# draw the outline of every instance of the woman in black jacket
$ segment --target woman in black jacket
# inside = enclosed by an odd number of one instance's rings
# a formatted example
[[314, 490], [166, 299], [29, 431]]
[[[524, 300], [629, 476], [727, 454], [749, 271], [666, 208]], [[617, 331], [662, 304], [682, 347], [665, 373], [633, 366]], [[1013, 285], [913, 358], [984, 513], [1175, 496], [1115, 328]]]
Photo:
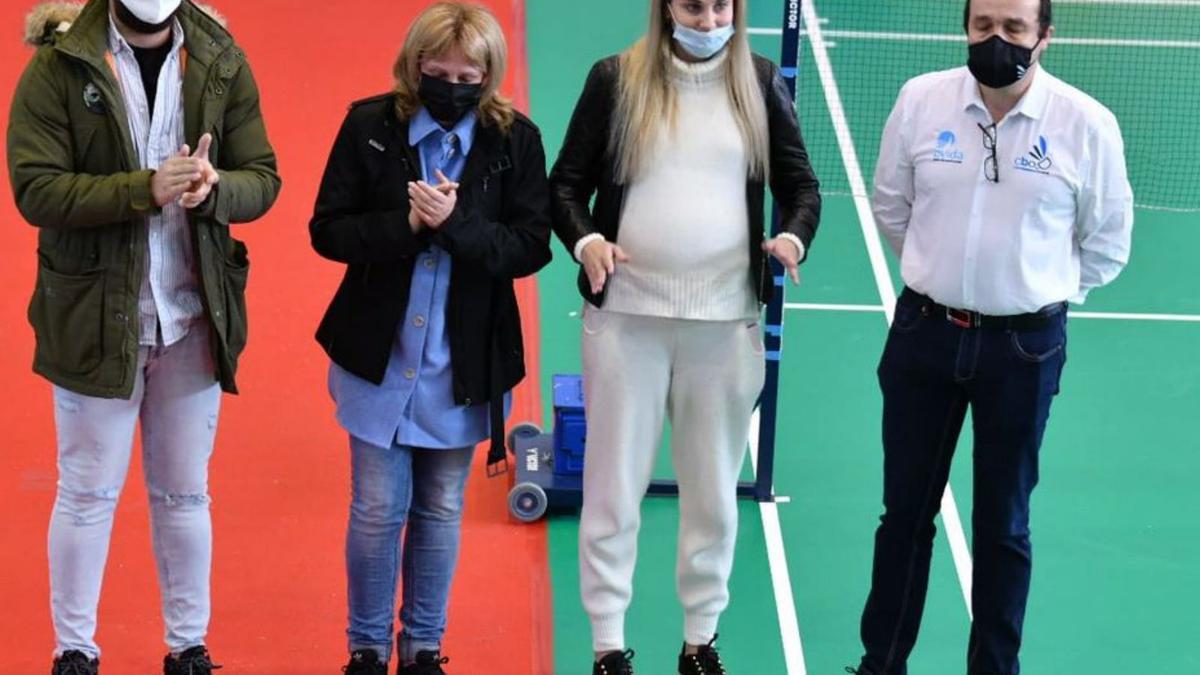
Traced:
[[[687, 675], [725, 673], [714, 644], [718, 620], [726, 606], [737, 526], [736, 486], [744, 459], [749, 421], [764, 378], [764, 354], [758, 315], [775, 288], [766, 256], [778, 258], [795, 283], [819, 222], [820, 196], [800, 133], [793, 102], [776, 66], [748, 49], [745, 0], [651, 0], [651, 23], [646, 36], [623, 54], [599, 61], [590, 72], [550, 179], [555, 232], [580, 263], [579, 284], [585, 302], [582, 348], [588, 435], [580, 545], [582, 597], [593, 626], [594, 674], [632, 674], [631, 652], [625, 651], [624, 616], [631, 598], [640, 502], [648, 486], [665, 416], [671, 420], [673, 460], [681, 491], [677, 588], [685, 611], [684, 644], [677, 667]], [[764, 241], [764, 191], [768, 183], [782, 215], [781, 235]]]
[[[402, 632], [396, 645], [402, 675], [441, 675], [446, 661], [440, 654], [448, 598], [458, 552], [464, 488], [474, 446], [490, 437], [489, 466], [504, 458], [503, 428], [510, 390], [524, 378], [522, 339], [513, 279], [534, 274], [550, 261], [548, 199], [544, 152], [537, 128], [497, 93], [507, 62], [503, 32], [493, 16], [481, 7], [459, 3], [436, 3], [412, 25], [395, 67], [396, 91], [352, 104], [332, 149], [310, 226], [313, 247], [322, 256], [348, 265], [345, 275], [316, 335], [332, 361], [328, 385], [337, 405], [337, 420], [350, 436], [353, 491], [347, 546], [350, 660], [345, 672], [354, 675], [385, 675], [391, 651], [397, 576], [403, 564]], [[402, 559], [397, 553], [401, 530], [405, 530]]]

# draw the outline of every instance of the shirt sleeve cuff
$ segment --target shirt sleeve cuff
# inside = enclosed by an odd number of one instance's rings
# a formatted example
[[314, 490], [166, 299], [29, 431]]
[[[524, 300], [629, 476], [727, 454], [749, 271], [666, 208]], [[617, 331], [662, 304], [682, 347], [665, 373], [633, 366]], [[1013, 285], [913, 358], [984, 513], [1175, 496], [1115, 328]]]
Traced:
[[581, 238], [576, 244], [572, 252], [574, 257], [577, 262], [582, 262], [582, 253], [585, 247], [591, 243], [598, 240], [604, 240], [604, 236], [599, 233], [592, 233]]
[[787, 240], [795, 244], [799, 254], [798, 260], [804, 260], [806, 253], [806, 247], [798, 236], [789, 232], [783, 232], [778, 235], [778, 238]]

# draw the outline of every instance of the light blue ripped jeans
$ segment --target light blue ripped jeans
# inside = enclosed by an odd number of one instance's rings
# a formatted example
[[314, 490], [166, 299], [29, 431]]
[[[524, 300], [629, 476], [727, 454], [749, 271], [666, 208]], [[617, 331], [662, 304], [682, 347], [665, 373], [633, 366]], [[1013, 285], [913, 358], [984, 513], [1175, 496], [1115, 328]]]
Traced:
[[142, 432], [144, 477], [149, 495], [153, 547], [156, 558], [167, 646], [173, 653], [204, 644], [210, 613], [209, 587], [213, 541], [206, 481], [218, 418], [221, 392], [214, 375], [207, 323], [195, 323], [186, 338], [169, 347], [141, 347], [133, 395], [130, 400], [92, 398], [54, 387], [58, 453], [58, 488], [49, 531], [49, 556], [52, 616], [56, 635], [56, 655], [73, 649], [98, 658], [100, 650], [95, 641], [97, 610], [117, 501], [128, 470], [135, 428], [140, 418]]

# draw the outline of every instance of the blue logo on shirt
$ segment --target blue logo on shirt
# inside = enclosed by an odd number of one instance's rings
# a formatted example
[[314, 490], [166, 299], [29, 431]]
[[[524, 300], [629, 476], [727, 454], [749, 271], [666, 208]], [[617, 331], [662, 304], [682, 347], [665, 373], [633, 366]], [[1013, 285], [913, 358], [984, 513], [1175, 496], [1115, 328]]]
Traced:
[[933, 160], [936, 162], [941, 162], [961, 164], [965, 161], [965, 156], [963, 152], [956, 147], [956, 136], [952, 131], [944, 130], [937, 136], [937, 146], [933, 153]]
[[1017, 157], [1014, 161], [1014, 165], [1016, 169], [1024, 171], [1045, 174], [1049, 174], [1049, 169], [1053, 166], [1053, 162], [1049, 155], [1048, 143], [1044, 136], [1038, 136], [1038, 142], [1027, 155]]

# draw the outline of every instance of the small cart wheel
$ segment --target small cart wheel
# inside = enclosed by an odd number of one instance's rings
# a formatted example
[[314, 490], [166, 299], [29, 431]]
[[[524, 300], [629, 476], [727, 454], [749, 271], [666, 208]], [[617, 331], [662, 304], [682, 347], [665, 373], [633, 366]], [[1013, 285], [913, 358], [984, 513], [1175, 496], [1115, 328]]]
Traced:
[[543, 432], [540, 426], [532, 423], [523, 423], [517, 425], [509, 431], [506, 441], [508, 450], [515, 455], [516, 451], [515, 446], [515, 441], [520, 438], [523, 439], [529, 439], [541, 435]]
[[510, 512], [518, 521], [526, 523], [534, 523], [541, 519], [546, 513], [548, 506], [548, 499], [544, 490], [539, 486], [533, 483], [522, 483], [517, 485], [510, 491], [508, 500]]

